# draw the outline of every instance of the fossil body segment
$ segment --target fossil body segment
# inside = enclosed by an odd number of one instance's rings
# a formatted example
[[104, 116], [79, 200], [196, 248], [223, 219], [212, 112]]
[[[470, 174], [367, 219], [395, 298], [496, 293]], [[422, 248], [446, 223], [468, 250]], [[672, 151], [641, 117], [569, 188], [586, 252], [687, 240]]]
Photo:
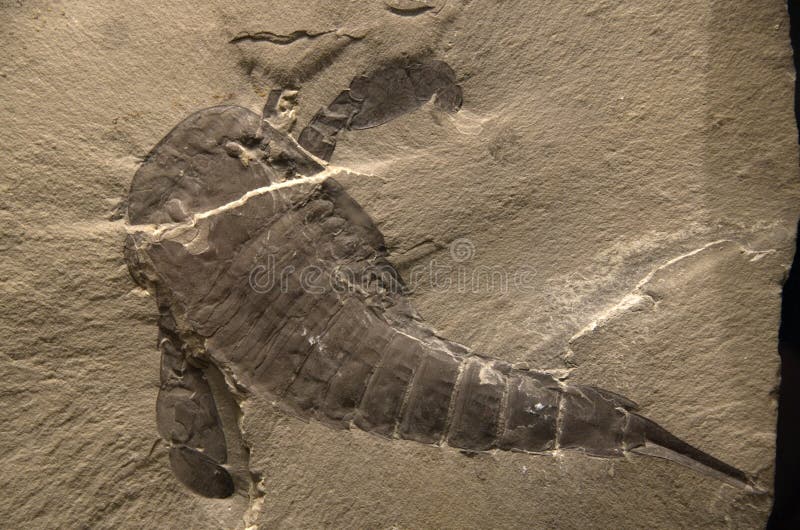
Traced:
[[253, 112], [237, 107], [216, 107], [191, 115], [155, 147], [133, 180], [128, 213], [131, 232], [125, 254], [133, 277], [154, 294], [161, 314], [162, 385], [157, 406], [159, 433], [172, 444], [171, 463], [177, 477], [193, 490], [210, 497], [224, 497], [233, 493], [233, 483], [225, 468], [226, 442], [203, 369], [209, 362], [220, 368], [243, 395], [260, 392], [291, 414], [338, 428], [357, 428], [384, 436], [475, 451], [499, 449], [541, 453], [568, 448], [603, 457], [617, 457], [631, 450], [669, 458], [737, 484], [748, 484], [746, 474], [684, 443], [654, 423], [634, 413], [635, 404], [621, 396], [594, 387], [566, 384], [545, 373], [519, 370], [439, 337], [416, 313], [403, 293], [402, 281], [388, 260], [380, 231], [316, 158]]

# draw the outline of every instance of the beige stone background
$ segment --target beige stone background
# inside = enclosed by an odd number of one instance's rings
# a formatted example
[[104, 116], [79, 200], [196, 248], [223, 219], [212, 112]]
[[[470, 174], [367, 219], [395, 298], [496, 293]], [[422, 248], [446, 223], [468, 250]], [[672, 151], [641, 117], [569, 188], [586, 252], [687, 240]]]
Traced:
[[[461, 266], [529, 270], [530, 289], [467, 291], [418, 285], [412, 301], [444, 335], [486, 353], [620, 392], [641, 404], [644, 413], [691, 443], [755, 475], [761, 484], [771, 488], [778, 358], [776, 348], [781, 283], [790, 262], [800, 191], [792, 107], [793, 74], [784, 1], [540, 1], [430, 0], [433, 9], [416, 16], [394, 15], [382, 1], [138, 2], [0, 0], [0, 399], [0, 526], [12, 528], [320, 528], [762, 528], [771, 502], [673, 464], [643, 457], [607, 461], [569, 453], [555, 457], [502, 453], [466, 457], [459, 452], [328, 429], [280, 415], [266, 403], [246, 402], [244, 422], [252, 470], [263, 475], [263, 497], [208, 500], [193, 495], [173, 478], [155, 427], [154, 404], [159, 380], [154, 303], [130, 281], [123, 259], [124, 222], [116, 213], [142, 157], [181, 119], [201, 108], [228, 102], [259, 110], [269, 89], [291, 81], [300, 85], [300, 125], [355, 76], [398, 56], [443, 58], [454, 68], [464, 89], [464, 109], [456, 116], [442, 115], [429, 106], [377, 129], [345, 134], [332, 162], [359, 172], [342, 182], [384, 231], [396, 265], [406, 274], [432, 260], [451, 266], [450, 241], [468, 237], [475, 255]], [[266, 42], [228, 43], [241, 32], [291, 33], [296, 30], [339, 32], [282, 46]]]

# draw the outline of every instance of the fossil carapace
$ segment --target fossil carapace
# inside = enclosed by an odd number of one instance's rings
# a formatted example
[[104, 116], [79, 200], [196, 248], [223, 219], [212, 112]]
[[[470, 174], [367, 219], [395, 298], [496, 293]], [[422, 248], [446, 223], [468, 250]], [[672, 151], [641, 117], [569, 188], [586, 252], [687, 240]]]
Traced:
[[[742, 486], [751, 484], [745, 473], [685, 443], [634, 411], [635, 404], [622, 396], [595, 387], [564, 383], [543, 372], [519, 370], [438, 336], [415, 312], [403, 292], [402, 280], [388, 260], [382, 235], [367, 215], [333, 178], [324, 161], [331, 157], [338, 131], [376, 126], [432, 100], [443, 111], [455, 112], [461, 107], [461, 90], [450, 67], [432, 60], [419, 65], [388, 67], [356, 80], [326, 108], [317, 113], [295, 142], [286, 129], [292, 121], [291, 92], [272, 91], [262, 117], [242, 107], [224, 106], [202, 110], [185, 119], [153, 149], [135, 176], [129, 198], [126, 258], [134, 280], [154, 294], [160, 314], [161, 387], [157, 402], [157, 423], [161, 436], [171, 444], [170, 459], [176, 477], [196, 492], [213, 498], [232, 495], [235, 483], [226, 469], [226, 439], [203, 366], [215, 365], [241, 394], [261, 393], [301, 419], [315, 419], [336, 428], [358, 428], [384, 436], [475, 451], [498, 449], [542, 453], [573, 449], [598, 457], [620, 457], [631, 451], [667, 458]], [[268, 265], [281, 273], [280, 281], [253, 284], [253, 271]]]

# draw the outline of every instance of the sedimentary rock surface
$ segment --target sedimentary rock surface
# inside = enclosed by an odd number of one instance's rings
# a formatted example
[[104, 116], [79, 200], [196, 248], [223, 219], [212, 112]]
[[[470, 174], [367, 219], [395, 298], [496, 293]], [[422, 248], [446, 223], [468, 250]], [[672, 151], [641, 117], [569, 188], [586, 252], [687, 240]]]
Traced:
[[[672, 462], [631, 454], [630, 418], [650, 417], [681, 439], [727, 463], [729, 471], [769, 490], [772, 468], [779, 288], [790, 259], [797, 198], [790, 56], [783, 9], [677, 2], [668, 6], [594, 2], [575, 8], [470, 2], [278, 3], [190, 7], [179, 3], [127, 11], [92, 3], [4, 5], [3, 66], [3, 269], [3, 488], [2, 515], [14, 526], [296, 527], [323, 526], [414, 527], [760, 527], [771, 497]], [[154, 156], [182, 158], [160, 139], [190, 114], [217, 105], [215, 118], [194, 124], [212, 144], [175, 143], [197, 151], [196, 161], [152, 202], [154, 185], [130, 186], [133, 175], [177, 167]], [[320, 303], [306, 302], [321, 277], [267, 291], [274, 247], [274, 267], [319, 265], [346, 261], [344, 279], [371, 277], [361, 291], [313, 292]], [[569, 439], [567, 420], [598, 417], [562, 414], [579, 403], [606, 404], [618, 437]], [[359, 362], [376, 376], [360, 378], [352, 357], [324, 351], [325, 343], [358, 345]], [[390, 106], [365, 104], [385, 84], [404, 87]], [[282, 331], [270, 334], [254, 310], [278, 307]], [[449, 63], [433, 85], [418, 82], [419, 67]], [[353, 397], [353, 384], [331, 393], [334, 374], [370, 383]], [[248, 279], [244, 290], [216, 280], [226, 274]], [[518, 393], [537, 397], [530, 411], [517, 403]], [[206, 182], [201, 167], [225, 178]]]

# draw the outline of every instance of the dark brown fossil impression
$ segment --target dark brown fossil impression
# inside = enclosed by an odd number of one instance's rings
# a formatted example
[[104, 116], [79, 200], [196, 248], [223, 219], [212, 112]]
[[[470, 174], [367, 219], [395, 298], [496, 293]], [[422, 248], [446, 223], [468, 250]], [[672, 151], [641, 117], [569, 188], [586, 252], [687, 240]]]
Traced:
[[[683, 442], [635, 411], [637, 405], [620, 395], [594, 387], [565, 383], [543, 372], [520, 370], [440, 337], [416, 313], [403, 292], [402, 280], [388, 259], [381, 233], [362, 209], [330, 175], [324, 161], [331, 157], [338, 131], [376, 126], [431, 101], [444, 112], [455, 112], [461, 107], [461, 89], [446, 63], [431, 61], [420, 64], [389, 67], [356, 79], [300, 133], [297, 143], [280, 125], [282, 92], [272, 92], [262, 117], [238, 106], [213, 107], [193, 114], [177, 126], [152, 150], [134, 177], [128, 201], [129, 235], [124, 252], [133, 278], [154, 295], [160, 315], [161, 385], [157, 406], [158, 430], [171, 447], [170, 458], [175, 475], [199, 495], [222, 498], [234, 493], [234, 482], [226, 468], [226, 438], [205, 370], [218, 368], [242, 396], [262, 393], [292, 415], [339, 428], [357, 428], [384, 436], [474, 451], [497, 449], [541, 453], [572, 449], [597, 457], [620, 457], [631, 451], [667, 458], [745, 488], [753, 485], [745, 473]], [[268, 262], [275, 270], [292, 271], [279, 282], [253, 283], [253, 270]], [[301, 274], [314, 270], [313, 289]]]

